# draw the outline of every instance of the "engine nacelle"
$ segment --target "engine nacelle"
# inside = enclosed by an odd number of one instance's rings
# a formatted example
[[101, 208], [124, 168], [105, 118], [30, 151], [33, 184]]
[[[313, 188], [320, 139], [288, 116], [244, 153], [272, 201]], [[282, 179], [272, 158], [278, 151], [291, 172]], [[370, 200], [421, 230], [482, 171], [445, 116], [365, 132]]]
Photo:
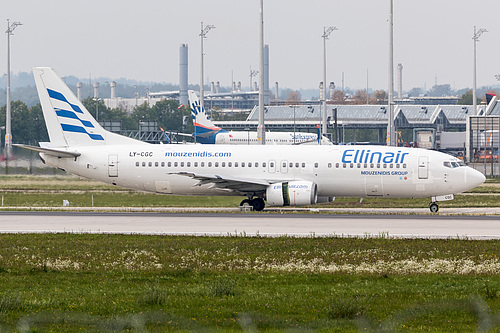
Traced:
[[298, 206], [315, 204], [317, 201], [317, 186], [315, 183], [307, 181], [293, 181], [289, 182], [276, 183], [269, 186], [266, 191], [266, 200], [268, 206]]

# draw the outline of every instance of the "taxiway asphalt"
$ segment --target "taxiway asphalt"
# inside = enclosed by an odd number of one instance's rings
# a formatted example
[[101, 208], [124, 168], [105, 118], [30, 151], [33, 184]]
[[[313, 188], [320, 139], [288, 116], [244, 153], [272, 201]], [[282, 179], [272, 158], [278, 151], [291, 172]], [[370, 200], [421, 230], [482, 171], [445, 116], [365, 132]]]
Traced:
[[344, 214], [333, 214], [301, 213], [287, 214], [275, 212], [246, 213], [234, 212], [230, 213], [170, 212], [82, 212], [74, 211], [40, 212], [1, 211], [0, 216], [0, 233], [58, 233], [63, 232], [86, 233], [158, 234], [180, 235], [253, 236], [280, 236], [284, 235], [301, 237], [320, 236], [359, 236], [425, 238], [453, 238], [500, 239], [500, 220], [499, 216], [477, 215], [418, 215]]

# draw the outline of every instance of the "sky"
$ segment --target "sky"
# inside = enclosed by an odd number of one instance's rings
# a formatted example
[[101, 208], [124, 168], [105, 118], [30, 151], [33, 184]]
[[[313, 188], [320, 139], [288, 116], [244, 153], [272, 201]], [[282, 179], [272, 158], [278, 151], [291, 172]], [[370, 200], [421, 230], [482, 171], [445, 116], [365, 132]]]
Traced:
[[[0, 0], [0, 22], [5, 28], [0, 45], [0, 73], [5, 74], [7, 70], [7, 20], [22, 22], [11, 37], [11, 72], [30, 72], [33, 66], [50, 66], [61, 76], [124, 78], [147, 81], [179, 84], [179, 45], [189, 44], [189, 84], [198, 84], [200, 80], [200, 40], [201, 22], [216, 26], [208, 34], [204, 43], [205, 57], [205, 82], [218, 81], [224, 86], [230, 86], [232, 79], [248, 88], [250, 69], [259, 69], [259, 0], [141, 0], [90, 0], [86, 1], [62, 0]], [[339, 29], [332, 32], [327, 42], [327, 82], [334, 81], [337, 87], [345, 86], [353, 89], [388, 90], [389, 0], [264, 0], [264, 38], [270, 49], [270, 87], [277, 81], [280, 87], [296, 89], [316, 89], [323, 78], [323, 27], [335, 26]], [[477, 44], [477, 87], [497, 85], [496, 74], [500, 74], [499, 54], [500, 48], [500, 0], [394, 0], [394, 64], [395, 74], [398, 62], [403, 65], [403, 90], [409, 90], [415, 87], [429, 89], [435, 84], [450, 84], [452, 89], [472, 87], [473, 74], [474, 26], [487, 29]]]

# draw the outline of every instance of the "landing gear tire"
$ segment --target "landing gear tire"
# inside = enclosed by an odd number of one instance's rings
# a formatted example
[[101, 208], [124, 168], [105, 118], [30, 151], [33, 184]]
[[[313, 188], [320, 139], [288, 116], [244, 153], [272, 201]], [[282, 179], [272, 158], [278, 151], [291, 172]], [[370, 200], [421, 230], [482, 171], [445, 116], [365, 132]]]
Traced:
[[262, 211], [265, 207], [265, 201], [261, 198], [257, 198], [253, 199], [245, 199], [241, 201], [240, 206], [240, 207], [245, 206], [252, 206], [254, 211]]
[[432, 213], [437, 213], [439, 211], [439, 207], [437, 203], [433, 202], [434, 203], [431, 203], [429, 208]]
[[244, 206], [249, 205], [247, 206], [252, 206], [251, 201], [252, 200], [247, 199], [243, 199], [245, 200], [242, 200], [239, 206], [241, 207]]
[[263, 199], [261, 198], [255, 198], [250, 201], [250, 203], [253, 207], [254, 211], [262, 211], [265, 207], [265, 203]]

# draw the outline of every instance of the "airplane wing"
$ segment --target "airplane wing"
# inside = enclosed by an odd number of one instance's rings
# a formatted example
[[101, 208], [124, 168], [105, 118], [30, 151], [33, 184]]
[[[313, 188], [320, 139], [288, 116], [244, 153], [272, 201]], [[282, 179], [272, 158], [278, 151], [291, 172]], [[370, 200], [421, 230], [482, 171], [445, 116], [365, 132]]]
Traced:
[[19, 144], [13, 144], [13, 146], [19, 147], [25, 149], [33, 151], [40, 153], [44, 153], [50, 155], [62, 158], [75, 158], [81, 155], [79, 152], [62, 150], [50, 148], [40, 147], [27, 145]]
[[224, 177], [217, 175], [213, 175], [201, 174], [189, 172], [178, 172], [169, 174], [173, 174], [190, 177], [199, 181], [195, 186], [201, 186], [207, 184], [212, 184], [212, 187], [215, 187], [224, 190], [236, 191], [241, 192], [256, 192], [265, 191], [266, 189], [271, 183], [265, 180], [248, 178], [236, 177]]

